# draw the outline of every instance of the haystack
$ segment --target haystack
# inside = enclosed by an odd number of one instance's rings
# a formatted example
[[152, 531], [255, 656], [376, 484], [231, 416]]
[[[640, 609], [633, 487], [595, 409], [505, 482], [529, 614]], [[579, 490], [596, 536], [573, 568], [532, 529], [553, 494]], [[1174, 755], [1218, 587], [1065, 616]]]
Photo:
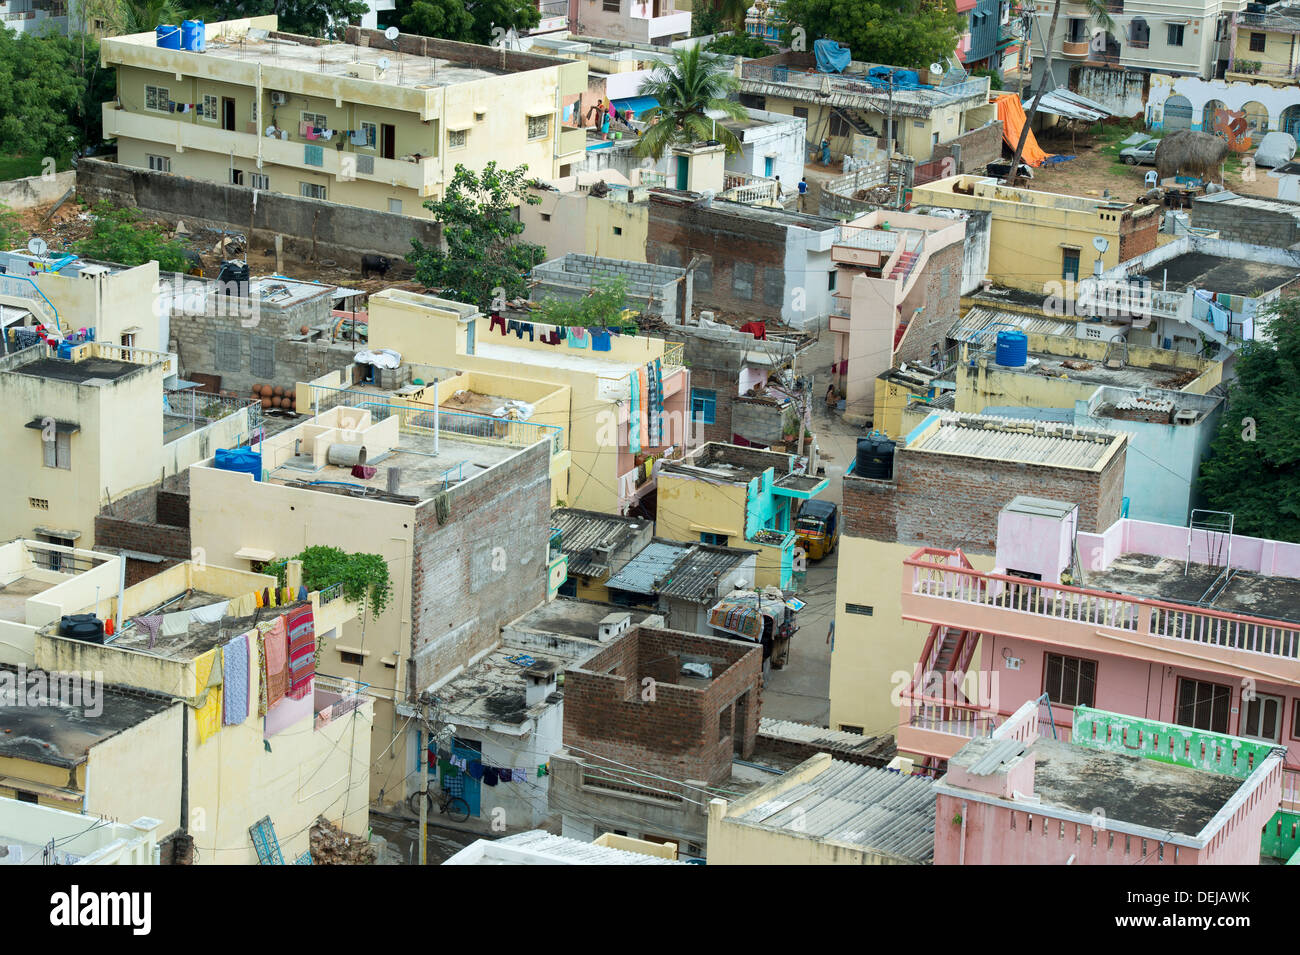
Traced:
[[1156, 170], [1162, 180], [1177, 175], [1194, 176], [1204, 180], [1216, 178], [1222, 165], [1229, 153], [1228, 143], [1221, 137], [1200, 131], [1178, 130], [1165, 136], [1157, 147], [1154, 158]]

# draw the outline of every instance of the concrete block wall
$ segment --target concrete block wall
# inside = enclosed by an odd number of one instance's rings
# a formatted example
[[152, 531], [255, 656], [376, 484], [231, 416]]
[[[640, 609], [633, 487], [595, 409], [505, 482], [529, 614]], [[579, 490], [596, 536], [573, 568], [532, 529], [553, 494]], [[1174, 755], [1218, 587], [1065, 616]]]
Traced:
[[931, 157], [932, 161], [953, 157], [955, 161], [955, 167], [951, 174], [982, 172], [986, 166], [1002, 157], [1002, 124], [1000, 120], [994, 120], [982, 126], [962, 134], [934, 147]]
[[[748, 758], [753, 752], [761, 706], [761, 647], [657, 628], [636, 627], [580, 667], [566, 671], [563, 743], [678, 780], [703, 780], [717, 785], [729, 777], [734, 752]], [[706, 686], [679, 684], [682, 662], [710, 660], [714, 679]]]
[[259, 248], [272, 248], [275, 236], [283, 236], [286, 253], [304, 259], [331, 259], [359, 270], [361, 255], [386, 254], [399, 270], [414, 238], [433, 248], [441, 244], [441, 224], [430, 220], [279, 193], [258, 192], [254, 211], [253, 189], [135, 168], [85, 157], [78, 161], [76, 184], [78, 196], [90, 202], [106, 200], [118, 206], [137, 208], [147, 216], [220, 230], [225, 229], [244, 234]]
[[797, 423], [797, 414], [789, 403], [780, 403], [769, 398], [755, 398], [738, 396], [732, 402], [732, 429], [735, 434], [754, 444], [769, 445], [782, 441], [786, 420]]
[[[1232, 202], [1193, 200], [1190, 221], [1193, 228], [1219, 230], [1223, 239], [1286, 249], [1300, 240], [1300, 222], [1295, 215], [1278, 210], [1246, 207]], [[1300, 216], [1300, 204], [1295, 204], [1295, 213]]]
[[416, 509], [411, 604], [413, 666], [407, 691], [416, 693], [498, 641], [502, 626], [543, 602], [546, 596], [548, 544], [550, 533], [549, 443], [539, 443], [446, 492], [449, 513], [445, 524], [439, 524], [434, 500], [425, 501]]
[[[533, 301], [539, 301], [551, 296], [562, 299], [578, 299], [584, 297], [600, 281], [617, 278], [627, 280], [627, 297], [649, 314], [659, 316], [667, 323], [674, 324], [678, 321], [679, 284], [686, 276], [685, 270], [632, 261], [593, 256], [580, 253], [571, 253], [563, 257], [551, 260], [534, 268], [532, 275], [538, 283], [529, 294]], [[691, 298], [687, 279], [686, 311], [689, 315]]]

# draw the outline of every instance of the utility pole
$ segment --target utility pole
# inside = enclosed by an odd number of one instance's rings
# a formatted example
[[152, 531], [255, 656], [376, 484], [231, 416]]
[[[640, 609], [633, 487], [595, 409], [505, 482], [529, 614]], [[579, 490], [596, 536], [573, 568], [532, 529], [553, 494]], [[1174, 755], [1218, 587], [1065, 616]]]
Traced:
[[430, 726], [428, 704], [423, 703], [423, 719], [426, 730], [425, 769], [423, 775], [421, 789], [419, 839], [419, 866], [427, 866], [427, 834], [428, 812], [428, 783], [430, 766], [427, 765], [429, 757], [430, 744], [434, 744], [434, 740], [429, 731]]
[[1023, 101], [1028, 81], [1028, 77], [1032, 63], [1031, 46], [1032, 36], [1033, 10], [1032, 6], [1027, 6], [1022, 10], [1021, 23], [1021, 41], [1018, 59], [1019, 63], [1019, 77], [1020, 81], [1019, 98]]

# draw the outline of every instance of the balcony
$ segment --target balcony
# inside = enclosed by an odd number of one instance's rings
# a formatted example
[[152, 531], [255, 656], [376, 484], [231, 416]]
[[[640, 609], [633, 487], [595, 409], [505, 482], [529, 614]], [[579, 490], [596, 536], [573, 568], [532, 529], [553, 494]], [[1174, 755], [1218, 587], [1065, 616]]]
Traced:
[[309, 161], [308, 148], [318, 144], [294, 140], [285, 140], [228, 130], [160, 115], [156, 116], [125, 111], [110, 102], [101, 106], [105, 139], [121, 137], [172, 146], [179, 152], [191, 149], [298, 169], [318, 171], [345, 180], [363, 180], [415, 190], [422, 196], [430, 196], [441, 179], [440, 163], [435, 157], [412, 162], [377, 157], [339, 150], [328, 144], [319, 147], [319, 162]]
[[961, 552], [924, 548], [905, 561], [902, 617], [938, 626], [980, 633], [999, 633], [1085, 652], [1121, 654], [1171, 666], [1186, 666], [1189, 652], [1202, 666], [1228, 674], [1294, 683], [1300, 655], [1300, 625], [1187, 605], [1035, 581], [971, 569]]
[[1086, 39], [1082, 41], [1071, 41], [1067, 40], [1062, 42], [1062, 56], [1075, 59], [1082, 59], [1088, 56], [1090, 49], [1090, 42]]
[[369, 684], [361, 683], [348, 679], [317, 673], [314, 678], [314, 730], [319, 731], [331, 723], [346, 716], [364, 705], [368, 699], [366, 692], [369, 688]]
[[585, 153], [587, 138], [586, 140], [587, 130], [581, 127], [560, 126], [558, 153], [562, 156], [574, 153]]

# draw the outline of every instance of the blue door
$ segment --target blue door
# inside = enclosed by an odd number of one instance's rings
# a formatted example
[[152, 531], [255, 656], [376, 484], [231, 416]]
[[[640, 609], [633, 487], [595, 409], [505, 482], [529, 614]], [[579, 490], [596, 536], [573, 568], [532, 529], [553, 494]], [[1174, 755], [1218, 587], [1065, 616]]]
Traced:
[[765, 157], [764, 162], [764, 176], [770, 178], [773, 176], [774, 168], [774, 157]]
[[[444, 780], [443, 789], [452, 795], [462, 797], [468, 805], [471, 816], [480, 816], [480, 781], [472, 779], [467, 773], [461, 772], [452, 778]], [[470, 762], [481, 761], [481, 744], [476, 741], [455, 738], [452, 744], [452, 754], [463, 758]]]
[[677, 157], [676, 185], [676, 189], [680, 191], [687, 191], [688, 175], [688, 159], [684, 156]]

